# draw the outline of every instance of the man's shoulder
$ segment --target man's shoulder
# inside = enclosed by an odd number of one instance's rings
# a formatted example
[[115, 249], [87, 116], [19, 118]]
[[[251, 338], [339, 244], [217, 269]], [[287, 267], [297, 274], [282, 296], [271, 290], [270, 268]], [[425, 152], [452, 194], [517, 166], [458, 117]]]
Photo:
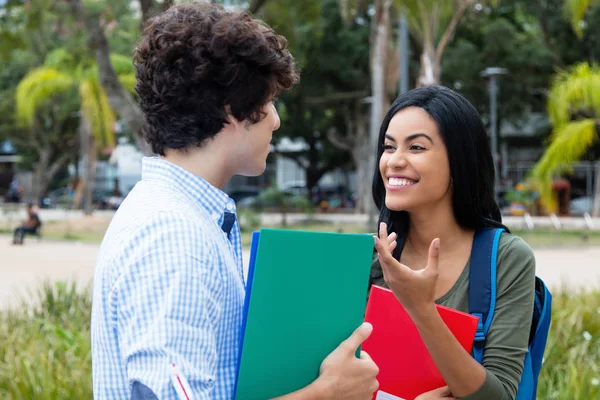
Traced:
[[198, 205], [193, 202], [184, 194], [162, 187], [137, 185], [121, 205], [115, 214], [106, 233], [102, 244], [101, 253], [108, 255], [127, 251], [128, 246], [138, 243], [138, 247], [143, 244], [151, 245], [155, 243], [176, 242], [179, 248], [193, 241], [204, 243], [207, 236], [207, 229], [209, 221]]
[[196, 220], [202, 220], [206, 219], [206, 214], [202, 212], [201, 206], [194, 201], [191, 197], [184, 193], [163, 182], [149, 182], [141, 181], [129, 194], [123, 202], [114, 217], [128, 220], [132, 219], [143, 225], [150, 219], [157, 218], [161, 216], [170, 215], [174, 218], [183, 217]]

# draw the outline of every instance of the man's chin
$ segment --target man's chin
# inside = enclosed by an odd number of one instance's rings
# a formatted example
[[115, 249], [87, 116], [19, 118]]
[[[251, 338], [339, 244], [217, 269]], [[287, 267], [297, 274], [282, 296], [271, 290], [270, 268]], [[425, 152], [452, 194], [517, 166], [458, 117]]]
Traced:
[[266, 168], [266, 160], [262, 165], [254, 166], [249, 167], [244, 169], [237, 174], [242, 176], [249, 177], [256, 177], [261, 175], [265, 172]]

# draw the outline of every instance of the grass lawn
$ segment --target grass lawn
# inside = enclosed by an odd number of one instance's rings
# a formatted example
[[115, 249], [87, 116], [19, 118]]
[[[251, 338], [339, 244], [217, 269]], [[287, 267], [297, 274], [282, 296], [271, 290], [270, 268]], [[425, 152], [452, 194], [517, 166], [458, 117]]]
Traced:
[[[512, 233], [521, 237], [532, 247], [541, 247], [582, 246], [600, 246], [600, 231], [566, 230], [557, 231], [557, 230], [545, 228], [530, 230], [511, 230]], [[298, 224], [290, 225], [284, 228], [280, 226], [272, 227], [280, 229], [293, 229], [326, 232], [359, 233], [363, 233], [367, 232], [364, 226], [347, 224], [338, 225], [325, 222], [316, 222], [312, 221], [304, 224]], [[242, 240], [243, 246], [249, 246], [250, 242], [251, 232], [245, 230], [242, 234]]]
[[[104, 235], [107, 229], [111, 219], [107, 217], [98, 217], [93, 215], [80, 218], [76, 218], [59, 221], [53, 221], [45, 222], [42, 227], [42, 237], [45, 239], [75, 241], [87, 243], [101, 243]], [[0, 234], [8, 234], [12, 235], [12, 230], [6, 226], [0, 226]]]
[[[60, 282], [53, 285], [47, 284], [40, 288], [35, 305], [26, 305], [11, 312], [0, 312], [0, 399], [27, 399], [52, 400], [92, 399], [92, 378], [90, 332], [91, 296], [89, 288], [79, 292], [74, 284]], [[575, 400], [600, 399], [600, 291], [588, 292], [554, 292], [552, 322], [538, 388], [538, 399]]]
[[[42, 233], [44, 239], [76, 241], [87, 243], [100, 243], [110, 222], [110, 217], [89, 216], [58, 221], [51, 221], [44, 223]], [[600, 246], [600, 231], [568, 230], [559, 231], [547, 228], [530, 230], [513, 230], [512, 232], [527, 241], [532, 247], [589, 246]], [[363, 225], [351, 224], [338, 224], [312, 219], [302, 223], [291, 224], [284, 228], [280, 226], [262, 226], [269, 228], [303, 230], [325, 232], [358, 233], [368, 232]], [[250, 245], [251, 229], [243, 229], [242, 234], [242, 243], [245, 248]], [[5, 225], [0, 225], [0, 234], [12, 234], [12, 228]]]

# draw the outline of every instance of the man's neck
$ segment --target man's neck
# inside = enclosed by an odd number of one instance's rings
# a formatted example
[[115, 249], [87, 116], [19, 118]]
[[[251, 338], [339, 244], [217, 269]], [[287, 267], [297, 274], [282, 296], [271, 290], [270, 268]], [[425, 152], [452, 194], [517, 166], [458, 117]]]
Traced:
[[167, 161], [184, 169], [193, 174], [198, 176], [208, 182], [213, 186], [222, 190], [233, 175], [228, 164], [226, 155], [219, 149], [216, 142], [212, 141], [200, 148], [191, 148], [184, 152], [168, 149], [162, 158]]

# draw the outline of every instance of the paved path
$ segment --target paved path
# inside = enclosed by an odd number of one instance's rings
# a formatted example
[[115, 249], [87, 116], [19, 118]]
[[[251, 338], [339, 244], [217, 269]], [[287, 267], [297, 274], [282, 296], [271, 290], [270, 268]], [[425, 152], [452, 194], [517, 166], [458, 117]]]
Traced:
[[[44, 280], [75, 280], [83, 285], [92, 281], [95, 261], [99, 246], [86, 244], [45, 240], [27, 239], [24, 246], [12, 246], [8, 236], [0, 236], [0, 308], [16, 304], [20, 298], [36, 288]], [[600, 247], [578, 247], [559, 249], [543, 248], [535, 249], [537, 264], [537, 273], [552, 287], [567, 285], [578, 288], [600, 288]], [[248, 261], [248, 252], [244, 251], [244, 260]]]
[[[524, 217], [507, 215], [503, 217], [503, 221], [510, 229], [523, 229], [527, 228], [527, 222], [531, 223], [535, 227], [553, 228], [557, 226], [563, 229], [589, 229], [600, 230], [600, 218], [584, 218], [583, 216], [565, 217], [561, 217], [557, 219], [553, 219], [549, 217], [533, 217], [527, 221]], [[366, 224], [369, 217], [365, 214], [343, 213], [316, 213], [315, 218], [324, 221], [342, 224], [354, 224], [359, 225]], [[40, 214], [42, 221], [58, 221], [68, 219], [75, 219], [83, 217], [83, 212], [75, 210], [49, 209], [41, 209]], [[18, 208], [10, 208], [11, 211], [0, 209], [0, 225], [12, 226], [15, 222], [20, 221], [25, 218], [26, 214], [23, 205]], [[265, 213], [261, 213], [261, 224], [267, 226], [273, 226], [281, 223], [281, 214]], [[287, 217], [288, 223], [295, 223], [306, 220], [306, 214], [290, 213]], [[93, 216], [100, 217], [112, 217], [116, 211], [106, 210], [95, 210]]]

